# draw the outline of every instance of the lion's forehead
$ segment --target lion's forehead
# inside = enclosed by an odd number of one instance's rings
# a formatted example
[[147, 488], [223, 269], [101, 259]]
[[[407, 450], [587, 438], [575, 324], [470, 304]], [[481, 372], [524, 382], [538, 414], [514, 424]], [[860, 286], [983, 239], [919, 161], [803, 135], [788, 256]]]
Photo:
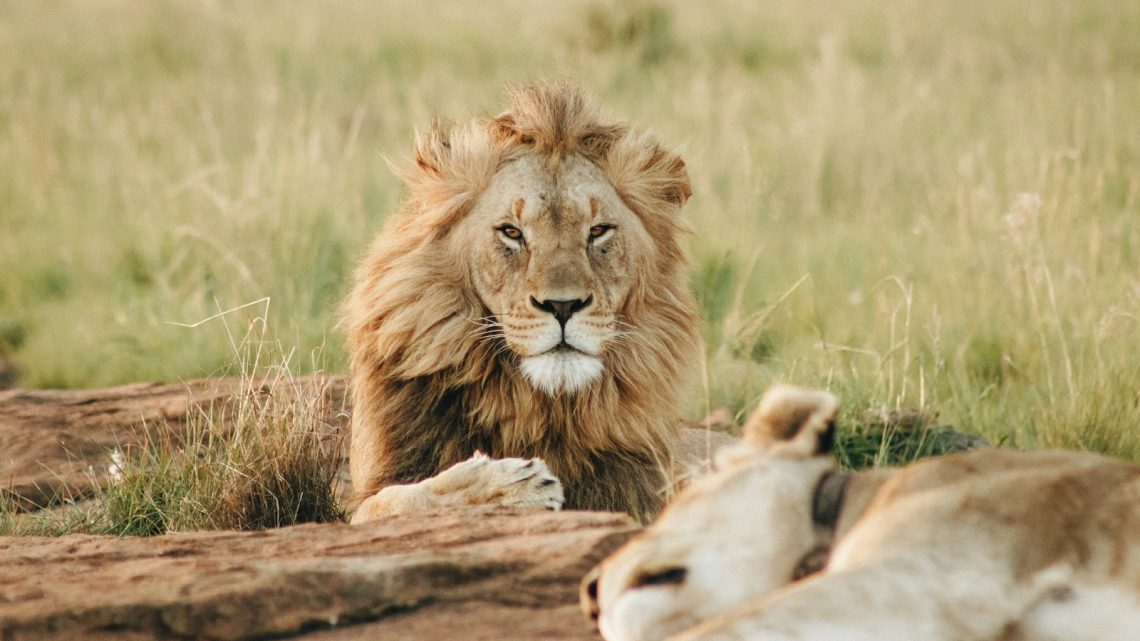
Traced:
[[482, 198], [484, 205], [495, 212], [516, 211], [523, 225], [537, 225], [548, 222], [557, 222], [561, 226], [582, 224], [595, 218], [600, 211], [613, 214], [620, 204], [620, 199], [603, 171], [587, 159], [572, 155], [553, 165], [546, 158], [532, 155], [522, 157], [503, 166], [498, 172]]
[[533, 156], [527, 156], [509, 163], [501, 167], [480, 199], [484, 202], [509, 208], [520, 198], [526, 201], [539, 201], [550, 200], [557, 194], [557, 178]]
[[559, 183], [565, 197], [577, 200], [587, 200], [591, 198], [608, 200], [617, 198], [617, 194], [606, 175], [599, 167], [586, 159], [578, 157], [572, 157], [562, 164], [559, 175]]

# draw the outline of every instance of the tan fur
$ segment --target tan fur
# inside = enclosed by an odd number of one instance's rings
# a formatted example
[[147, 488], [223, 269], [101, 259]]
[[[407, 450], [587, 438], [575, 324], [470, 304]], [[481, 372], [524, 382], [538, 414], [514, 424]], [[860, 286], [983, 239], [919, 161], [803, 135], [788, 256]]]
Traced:
[[[770, 640], [855, 641], [1131, 641], [1140, 627], [1140, 467], [1088, 453], [986, 449], [921, 461], [900, 469], [865, 471], [851, 476], [834, 526], [813, 524], [813, 501], [824, 477], [839, 471], [827, 448], [803, 448], [809, 441], [823, 442], [836, 402], [829, 394], [783, 388], [770, 395], [747, 425], [746, 444], [719, 460], [728, 466], [682, 492], [652, 527], [607, 559], [583, 582], [583, 606], [600, 624], [607, 641], [766, 639]], [[797, 567], [822, 552], [827, 565], [818, 573], [798, 581]]]
[[[681, 387], [699, 346], [693, 303], [685, 286], [680, 209], [691, 193], [683, 161], [645, 133], [601, 119], [595, 107], [571, 87], [548, 84], [511, 91], [506, 113], [449, 128], [436, 123], [416, 141], [414, 158], [404, 170], [408, 201], [375, 242], [357, 272], [355, 286], [344, 305], [342, 320], [351, 359], [353, 403], [351, 474], [358, 500], [371, 496], [385, 486], [423, 480], [482, 451], [493, 457], [541, 457], [565, 486], [567, 507], [629, 511], [644, 518], [656, 512], [675, 459]], [[598, 379], [574, 394], [543, 395], [520, 374], [520, 362], [547, 319], [528, 301], [588, 296], [594, 301], [575, 322], [605, 367]], [[596, 255], [586, 238], [592, 216], [619, 220], [611, 252]], [[506, 250], [494, 227], [500, 218], [524, 227], [527, 236], [524, 250]]]

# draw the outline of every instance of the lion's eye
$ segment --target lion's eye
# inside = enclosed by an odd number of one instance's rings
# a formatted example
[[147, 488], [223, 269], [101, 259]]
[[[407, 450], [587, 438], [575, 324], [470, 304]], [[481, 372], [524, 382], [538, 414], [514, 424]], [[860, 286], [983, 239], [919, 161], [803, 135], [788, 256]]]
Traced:
[[498, 228], [498, 230], [505, 238], [516, 241], [522, 240], [523, 236], [522, 232], [517, 227], [510, 225], [503, 225]]
[[591, 241], [595, 241], [607, 235], [610, 231], [614, 229], [614, 225], [604, 224], [599, 224], [590, 228], [589, 235]]

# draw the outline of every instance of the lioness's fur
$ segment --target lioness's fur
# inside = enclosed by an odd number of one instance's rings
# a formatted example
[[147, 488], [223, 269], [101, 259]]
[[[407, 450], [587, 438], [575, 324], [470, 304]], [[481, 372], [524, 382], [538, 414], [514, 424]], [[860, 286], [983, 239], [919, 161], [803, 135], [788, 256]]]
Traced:
[[988, 449], [925, 460], [897, 470], [877, 470], [844, 476], [827, 447], [837, 404], [829, 394], [785, 389], [770, 394], [746, 427], [746, 444], [723, 456], [725, 468], [685, 490], [650, 529], [605, 560], [584, 583], [583, 603], [609, 641], [766, 639], [816, 641], [1133, 641], [1140, 631], [1140, 466], [1085, 453]]
[[[687, 367], [695, 362], [699, 340], [692, 299], [686, 287], [680, 209], [691, 193], [684, 162], [646, 133], [600, 118], [596, 109], [571, 87], [543, 85], [510, 92], [510, 108], [499, 116], [449, 128], [437, 124], [417, 141], [413, 159], [404, 172], [409, 194], [405, 205], [376, 241], [357, 272], [355, 286], [344, 306], [342, 323], [347, 332], [353, 402], [351, 474], [357, 498], [364, 499], [387, 485], [420, 481], [466, 459], [478, 449], [492, 457], [541, 457], [565, 486], [566, 507], [629, 511], [644, 517], [657, 511], [678, 440], [679, 401]], [[520, 372], [520, 359], [526, 355], [511, 332], [530, 328], [532, 286], [580, 291], [600, 319], [581, 321], [603, 371], [569, 372], [563, 392], [546, 393]], [[549, 207], [542, 224], [582, 213], [560, 199], [589, 192], [588, 207], [626, 216], [613, 252], [587, 256], [586, 229], [553, 227], [527, 248], [530, 266], [492, 229], [490, 216], [528, 217], [533, 206]], [[552, 254], [581, 244], [582, 254], [566, 257]], [[559, 376], [542, 370], [536, 376]]]

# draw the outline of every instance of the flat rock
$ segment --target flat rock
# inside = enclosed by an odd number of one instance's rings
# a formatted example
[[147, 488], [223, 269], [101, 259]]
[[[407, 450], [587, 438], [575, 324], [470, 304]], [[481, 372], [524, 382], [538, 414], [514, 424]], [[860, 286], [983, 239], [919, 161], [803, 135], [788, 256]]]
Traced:
[[302, 637], [308, 639], [447, 639], [452, 640], [597, 639], [577, 609], [577, 584], [588, 569], [638, 529], [627, 516], [601, 513], [512, 511], [501, 508], [473, 508], [427, 516], [399, 517], [361, 525], [334, 524], [308, 525], [256, 532], [201, 532], [172, 534], [147, 539], [80, 535], [60, 537], [0, 537], [0, 639], [206, 639], [227, 640]]

